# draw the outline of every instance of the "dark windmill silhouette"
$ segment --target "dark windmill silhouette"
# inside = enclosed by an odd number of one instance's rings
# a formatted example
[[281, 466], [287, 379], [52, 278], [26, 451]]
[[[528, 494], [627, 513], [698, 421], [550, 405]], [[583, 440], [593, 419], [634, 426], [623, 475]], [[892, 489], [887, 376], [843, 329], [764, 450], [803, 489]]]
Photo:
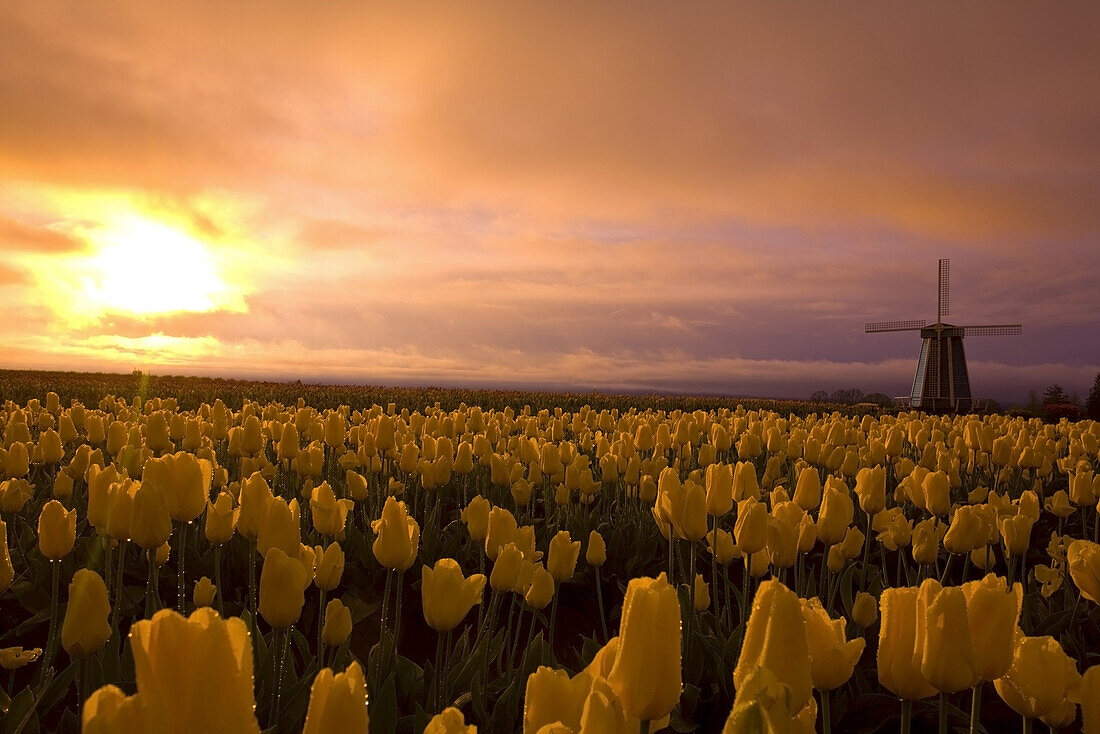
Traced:
[[909, 406], [929, 412], [964, 412], [970, 410], [973, 403], [963, 345], [963, 336], [994, 335], [1017, 335], [1021, 333], [1021, 324], [977, 325], [962, 326], [945, 323], [943, 318], [949, 314], [949, 259], [939, 259], [937, 323], [929, 325], [923, 320], [866, 323], [865, 333], [919, 330], [923, 341], [909, 398]]

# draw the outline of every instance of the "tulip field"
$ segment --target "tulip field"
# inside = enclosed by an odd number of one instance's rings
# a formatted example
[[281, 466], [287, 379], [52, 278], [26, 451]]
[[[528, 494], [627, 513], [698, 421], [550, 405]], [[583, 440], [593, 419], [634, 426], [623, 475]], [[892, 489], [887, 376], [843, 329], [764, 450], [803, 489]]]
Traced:
[[0, 387], [0, 734], [43, 732], [129, 733], [262, 732], [542, 733], [1100, 731], [1100, 422], [1058, 423], [1003, 416], [936, 416], [776, 401], [332, 387], [175, 378], [2, 372]]

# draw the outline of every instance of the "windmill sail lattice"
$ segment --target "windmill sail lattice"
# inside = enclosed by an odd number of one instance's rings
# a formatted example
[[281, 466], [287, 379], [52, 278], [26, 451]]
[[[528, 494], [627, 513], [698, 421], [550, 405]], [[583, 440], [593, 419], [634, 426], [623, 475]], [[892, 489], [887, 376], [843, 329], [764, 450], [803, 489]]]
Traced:
[[922, 345], [911, 390], [908, 399], [911, 407], [931, 412], [965, 412], [971, 409], [973, 402], [963, 343], [963, 336], [992, 335], [1015, 335], [1021, 333], [1021, 324], [1013, 324], [961, 326], [945, 323], [944, 318], [950, 311], [949, 274], [951, 262], [947, 259], [940, 259], [937, 295], [937, 322], [931, 325], [922, 320], [867, 323], [864, 330], [868, 333], [920, 330]]

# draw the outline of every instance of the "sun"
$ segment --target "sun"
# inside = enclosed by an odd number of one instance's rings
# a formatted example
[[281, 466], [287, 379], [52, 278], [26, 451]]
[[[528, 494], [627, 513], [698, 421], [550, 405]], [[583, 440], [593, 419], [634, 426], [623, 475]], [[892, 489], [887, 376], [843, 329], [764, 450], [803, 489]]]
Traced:
[[54, 288], [71, 323], [81, 323], [111, 315], [145, 318], [180, 312], [197, 313], [220, 310], [245, 311], [242, 292], [224, 276], [224, 267], [214, 246], [188, 231], [186, 227], [161, 221], [143, 213], [127, 212], [106, 217], [94, 224], [81, 227], [78, 235], [90, 246], [87, 252], [69, 259]]
[[206, 246], [186, 233], [167, 225], [137, 217], [131, 216], [111, 225], [93, 238], [96, 248], [85, 283], [85, 295], [105, 310], [139, 316], [162, 314], [180, 311], [201, 312], [217, 309], [230, 289], [221, 278], [214, 258]]

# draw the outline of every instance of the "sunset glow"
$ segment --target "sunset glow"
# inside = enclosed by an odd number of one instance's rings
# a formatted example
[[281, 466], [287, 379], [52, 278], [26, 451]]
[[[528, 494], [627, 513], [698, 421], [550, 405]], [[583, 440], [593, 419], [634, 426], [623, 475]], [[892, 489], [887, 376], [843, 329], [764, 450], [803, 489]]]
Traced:
[[952, 307], [962, 323], [1023, 323], [1021, 337], [967, 341], [974, 392], [1012, 400], [1056, 380], [1083, 392], [1100, 366], [1098, 301], [1100, 212], [1093, 204], [1100, 151], [1095, 4], [1070, 3], [1036, 12], [1000, 5], [826, 9], [704, 3], [694, 7], [458, 5], [384, 12], [371, 5], [313, 7], [122, 2], [106, 7], [13, 4], [0, 15], [0, 294], [10, 317], [0, 327], [4, 366], [151, 370], [312, 380], [712, 392], [785, 397], [850, 387], [899, 395], [909, 388], [920, 343], [909, 335], [866, 336], [864, 321], [935, 317], [936, 259], [952, 258]]

